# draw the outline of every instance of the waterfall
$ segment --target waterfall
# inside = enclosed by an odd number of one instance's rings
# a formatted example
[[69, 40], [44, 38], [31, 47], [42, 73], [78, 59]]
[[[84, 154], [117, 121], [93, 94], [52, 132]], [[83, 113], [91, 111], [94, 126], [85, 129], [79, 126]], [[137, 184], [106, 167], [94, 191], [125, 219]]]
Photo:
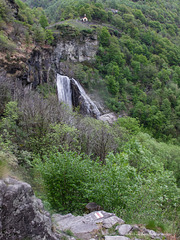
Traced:
[[60, 102], [63, 102], [70, 106], [71, 108], [74, 107], [79, 107], [82, 114], [89, 115], [96, 118], [99, 118], [100, 114], [100, 112], [97, 107], [92, 100], [91, 100], [82, 87], [75, 79], [70, 79], [69, 77], [60, 75], [61, 74], [57, 74], [57, 86], [58, 98]]
[[60, 102], [63, 102], [67, 104], [71, 109], [72, 107], [72, 94], [70, 81], [69, 77], [60, 75], [61, 74], [57, 74], [57, 86], [58, 98]]
[[82, 87], [75, 79], [71, 79], [72, 91], [72, 98], [73, 104], [75, 107], [80, 106], [80, 111], [84, 114], [89, 115], [96, 118], [99, 118], [100, 114], [101, 116], [100, 112], [95, 104], [86, 93], [84, 89]]

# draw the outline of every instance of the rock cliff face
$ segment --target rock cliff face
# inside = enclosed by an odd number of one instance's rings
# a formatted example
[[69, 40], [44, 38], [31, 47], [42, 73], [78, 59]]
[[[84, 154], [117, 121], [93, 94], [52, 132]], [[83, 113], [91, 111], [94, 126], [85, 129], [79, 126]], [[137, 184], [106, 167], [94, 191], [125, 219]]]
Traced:
[[34, 196], [32, 189], [30, 185], [26, 183], [18, 181], [12, 178], [7, 178], [0, 181], [0, 240], [23, 240], [27, 239], [38, 240], [55, 240], [59, 239], [51, 230], [52, 225], [50, 216], [43, 208], [42, 202]]
[[[63, 62], [77, 62], [92, 61], [96, 54], [98, 47], [97, 35], [95, 34], [87, 34], [85, 35], [81, 34], [78, 36], [73, 38], [67, 37], [69, 38], [63, 38], [57, 34], [54, 47], [35, 48], [32, 53], [30, 58], [27, 62], [27, 84], [31, 84], [34, 88], [39, 84], [56, 81], [56, 77], [57, 73], [62, 73], [60, 74], [69, 75], [67, 72], [71, 70], [65, 64], [60, 64]], [[63, 69], [62, 66], [63, 65]]]
[[94, 58], [96, 54], [98, 46], [97, 34], [93, 33], [84, 35], [82, 32], [78, 37], [72, 38], [74, 37], [68, 37], [68, 39], [61, 39], [63, 40], [57, 42], [56, 48], [54, 50], [55, 56], [56, 54], [57, 66], [59, 61], [65, 60], [77, 62], [92, 61]]
[[[57, 80], [57, 74], [69, 75], [73, 76], [70, 65], [78, 62], [89, 61], [93, 61], [96, 54], [98, 48], [98, 44], [97, 35], [95, 32], [91, 33], [85, 33], [81, 32], [76, 36], [72, 37], [72, 35], [64, 34], [63, 36], [58, 33], [55, 34], [55, 40], [53, 46], [37, 46], [33, 48], [31, 52], [29, 51], [27, 53], [18, 54], [14, 56], [10, 56], [10, 59], [0, 57], [0, 76], [1, 82], [7, 82], [7, 79], [12, 79], [15, 86], [17, 83], [21, 83], [27, 89], [35, 89], [39, 85], [45, 83], [50, 83], [55, 85]], [[81, 103], [80, 109], [82, 113], [87, 113], [84, 108], [87, 107]], [[76, 99], [80, 99], [78, 94], [76, 90]], [[80, 103], [76, 101], [75, 108]], [[90, 113], [92, 112], [88, 112], [89, 115], [94, 115]]]
[[[1, 72], [5, 72], [11, 78], [15, 81], [19, 80], [23, 82], [23, 85], [31, 85], [29, 86], [35, 89], [37, 85], [48, 82], [55, 82], [56, 80], [57, 73], [62, 74], [69, 76], [68, 71], [71, 71], [64, 62], [69, 62], [74, 63], [88, 61], [92, 61], [96, 54], [98, 47], [97, 33], [94, 31], [79, 31], [69, 26], [65, 26], [62, 24], [60, 24], [53, 30], [55, 39], [53, 45], [54, 46], [45, 45], [41, 46], [37, 46], [32, 43], [28, 48], [25, 44], [25, 40], [24, 35], [21, 35], [21, 32], [29, 31], [22, 24], [14, 23], [9, 26], [7, 34], [10, 39], [15, 43], [16, 47], [16, 52], [6, 54], [5, 52], [0, 55], [0, 75], [2, 76]], [[17, 5], [14, 0], [5, 0], [7, 5], [11, 12], [13, 17], [19, 19], [18, 11], [19, 9]]]
[[23, 75], [23, 80], [27, 79], [26, 80], [26, 83], [25, 81], [23, 82], [27, 85], [29, 85], [33, 88], [36, 88], [39, 84], [51, 82], [55, 82], [56, 78], [56, 72], [57, 70], [55, 62], [56, 62], [56, 56], [53, 56], [53, 48], [44, 48], [36, 47], [32, 52], [30, 58], [27, 60], [26, 65], [26, 72], [24, 77]]

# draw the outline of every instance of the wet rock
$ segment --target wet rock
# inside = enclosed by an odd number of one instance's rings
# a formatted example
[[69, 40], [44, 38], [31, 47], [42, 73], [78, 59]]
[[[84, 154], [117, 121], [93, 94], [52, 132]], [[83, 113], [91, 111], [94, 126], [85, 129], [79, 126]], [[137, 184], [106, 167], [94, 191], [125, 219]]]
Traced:
[[97, 118], [99, 118], [100, 114], [100, 112], [97, 107], [92, 100], [91, 100], [82, 87], [76, 80], [72, 78], [71, 80], [72, 98], [72, 105], [75, 107], [79, 107], [82, 114], [91, 116]]

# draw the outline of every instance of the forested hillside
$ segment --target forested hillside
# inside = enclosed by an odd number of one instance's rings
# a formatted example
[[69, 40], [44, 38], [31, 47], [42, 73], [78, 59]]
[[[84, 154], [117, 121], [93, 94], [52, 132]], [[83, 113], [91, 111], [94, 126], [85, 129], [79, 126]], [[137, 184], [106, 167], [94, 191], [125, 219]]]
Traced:
[[[98, 28], [100, 24], [99, 33], [100, 47], [97, 55], [96, 62], [91, 66], [84, 64], [81, 68], [80, 80], [88, 87], [101, 88], [103, 92], [108, 91], [110, 95], [106, 100], [109, 108], [118, 113], [124, 113], [139, 119], [148, 132], [156, 138], [165, 141], [170, 140], [175, 143], [179, 143], [179, 135], [180, 127], [179, 123], [180, 111], [180, 66], [180, 40], [179, 31], [180, 19], [179, 15], [180, 7], [179, 0], [173, 1], [128, 1], [114, 1], [36, 1], [29, 1], [30, 6], [44, 8], [50, 22], [55, 22], [70, 19], [78, 19], [86, 14], [89, 20], [89, 24], [92, 23]], [[93, 69], [98, 80], [94, 84], [93, 79], [89, 80], [88, 74]]]
[[[56, 0], [20, 1], [0, 0], [0, 154], [0, 178], [13, 173], [33, 184], [36, 194], [42, 198], [47, 208], [54, 212], [83, 214], [84, 206], [89, 202], [95, 202], [103, 207], [105, 211], [113, 212], [130, 223], [141, 223], [156, 231], [168, 232], [179, 235], [180, 209], [180, 71], [180, 0], [168, 1], [160, 0], [138, 1], [122, 0], [86, 1], [72, 0], [60, 1]], [[28, 76], [41, 77], [38, 70], [42, 60], [41, 53], [50, 54], [54, 57], [53, 52], [59, 38], [64, 40], [85, 38], [88, 34], [97, 35], [98, 49], [95, 58], [91, 61], [73, 62], [64, 57], [63, 64], [69, 66], [67, 72], [80, 82], [89, 93], [97, 92], [103, 100], [108, 108], [119, 116], [118, 120], [112, 124], [79, 114], [78, 106], [74, 111], [65, 105], [57, 101], [56, 86], [51, 82], [36, 81]], [[81, 19], [86, 14], [89, 22], [82, 23]], [[29, 72], [38, 73], [31, 76]], [[51, 71], [47, 68], [45, 72]]]

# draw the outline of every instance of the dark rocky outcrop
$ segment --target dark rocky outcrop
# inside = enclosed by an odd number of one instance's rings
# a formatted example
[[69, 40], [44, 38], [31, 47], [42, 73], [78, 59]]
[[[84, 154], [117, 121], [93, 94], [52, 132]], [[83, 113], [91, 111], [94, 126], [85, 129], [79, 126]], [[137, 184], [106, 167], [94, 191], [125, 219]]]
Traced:
[[51, 219], [49, 213], [44, 210], [42, 202], [34, 196], [31, 186], [28, 184], [17, 180], [13, 178], [7, 178], [0, 181], [0, 240], [22, 240], [26, 239], [39, 240], [58, 240], [59, 238], [51, 230], [52, 226]]
[[32, 51], [31, 56], [27, 62], [27, 69], [26, 76], [27, 74], [26, 80], [26, 84], [31, 84], [32, 88], [35, 88], [39, 85], [44, 83], [55, 82], [56, 78], [56, 70], [55, 61], [57, 61], [53, 59], [53, 50], [51, 47], [47, 48], [41, 48], [37, 47]]

